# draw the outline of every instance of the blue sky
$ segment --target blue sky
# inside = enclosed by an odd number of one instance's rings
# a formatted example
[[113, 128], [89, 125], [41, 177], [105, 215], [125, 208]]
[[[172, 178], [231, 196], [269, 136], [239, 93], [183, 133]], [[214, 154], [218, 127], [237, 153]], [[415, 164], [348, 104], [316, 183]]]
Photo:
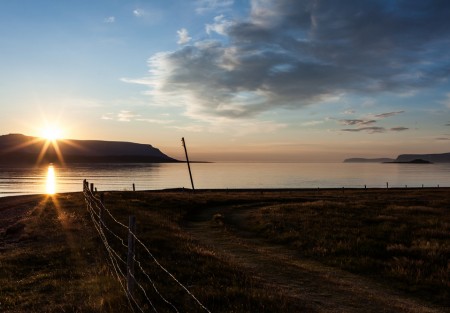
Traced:
[[307, 1], [267, 0], [239, 1], [235, 0], [153, 1], [98, 0], [94, 1], [2, 0], [0, 4], [0, 69], [0, 134], [19, 133], [38, 136], [47, 123], [61, 128], [66, 138], [116, 140], [150, 143], [173, 157], [182, 158], [180, 139], [184, 136], [194, 158], [215, 161], [284, 161], [289, 162], [338, 161], [353, 156], [392, 157], [402, 153], [448, 152], [450, 140], [450, 22], [450, 3], [446, 1], [387, 1]]

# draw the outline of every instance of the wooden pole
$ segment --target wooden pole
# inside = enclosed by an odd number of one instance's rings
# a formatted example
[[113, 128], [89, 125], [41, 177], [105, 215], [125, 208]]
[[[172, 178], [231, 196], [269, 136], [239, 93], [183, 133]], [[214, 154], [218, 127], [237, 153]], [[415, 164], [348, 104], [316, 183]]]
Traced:
[[182, 138], [182, 145], [183, 145], [186, 157], [187, 164], [189, 172], [192, 188], [193, 192], [195, 190], [193, 180], [191, 171], [190, 164], [189, 160], [186, 146], [185, 141], [183, 136]]
[[133, 186], [133, 191], [135, 191], [135, 183], [133, 183], [132, 188]]
[[90, 186], [90, 190], [93, 195], [94, 193], [94, 183], [91, 183]]
[[135, 238], [134, 236], [136, 232], [136, 223], [135, 216], [129, 216], [129, 225], [128, 242], [127, 265], [127, 292], [130, 297], [133, 293], [134, 285], [134, 266], [135, 244]]
[[101, 193], [100, 196], [100, 200], [101, 204], [99, 208], [99, 218], [100, 230], [103, 231], [104, 221], [104, 193]]

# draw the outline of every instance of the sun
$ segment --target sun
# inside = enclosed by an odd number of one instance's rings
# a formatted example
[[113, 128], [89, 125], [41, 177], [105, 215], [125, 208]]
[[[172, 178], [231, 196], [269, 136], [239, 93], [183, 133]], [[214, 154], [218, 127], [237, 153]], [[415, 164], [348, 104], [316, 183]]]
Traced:
[[55, 141], [62, 138], [62, 133], [61, 129], [58, 128], [53, 126], [51, 126], [42, 130], [41, 135], [41, 137], [49, 141]]

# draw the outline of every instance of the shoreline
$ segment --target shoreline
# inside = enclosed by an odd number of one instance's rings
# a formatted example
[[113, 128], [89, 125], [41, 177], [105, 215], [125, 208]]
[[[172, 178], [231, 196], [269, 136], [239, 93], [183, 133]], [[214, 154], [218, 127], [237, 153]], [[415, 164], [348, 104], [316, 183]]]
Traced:
[[[209, 193], [213, 192], [222, 193], [243, 193], [252, 192], [256, 193], [263, 192], [282, 192], [315, 192], [321, 191], [336, 192], [342, 193], [342, 191], [369, 191], [394, 190], [396, 191], [401, 190], [418, 191], [416, 190], [437, 191], [441, 191], [445, 190], [450, 191], [450, 187], [444, 186], [438, 186], [429, 187], [425, 186], [423, 187], [396, 186], [388, 188], [382, 187], [333, 187], [301, 188], [211, 188], [195, 189], [193, 193]], [[192, 192], [192, 188], [186, 188], [181, 187], [177, 188], [154, 189], [131, 191], [127, 192], [138, 192], [152, 193], [181, 192]], [[7, 198], [12, 198], [32, 196], [50, 196], [44, 193], [23, 193], [25, 194], [0, 195], [0, 200]], [[65, 195], [81, 193], [83, 191], [70, 191], [66, 192], [55, 193], [55, 195]], [[126, 192], [123, 190], [100, 190], [99, 193]]]

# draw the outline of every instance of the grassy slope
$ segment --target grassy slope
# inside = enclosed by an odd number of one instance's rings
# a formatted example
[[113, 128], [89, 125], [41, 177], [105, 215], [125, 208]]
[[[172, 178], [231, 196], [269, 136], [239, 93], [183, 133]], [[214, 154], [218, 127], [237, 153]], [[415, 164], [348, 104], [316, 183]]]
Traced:
[[[300, 311], [306, 307], [301, 303], [292, 303], [281, 294], [270, 290], [226, 260], [218, 258], [212, 250], [194, 241], [181, 226], [192, 211], [213, 206], [227, 206], [257, 203], [264, 208], [254, 210], [248, 228], [257, 236], [265, 237], [295, 249], [300, 249], [306, 256], [368, 276], [381, 276], [381, 280], [423, 299], [441, 304], [449, 295], [449, 218], [450, 202], [448, 190], [381, 191], [343, 191], [263, 192], [242, 192], [238, 193], [212, 192], [192, 194], [185, 192], [105, 192], [105, 204], [121, 222], [126, 223], [128, 215], [133, 214], [137, 216], [137, 234], [160, 262], [165, 266], [182, 282], [213, 312]], [[1, 233], [0, 272], [0, 309], [6, 312], [44, 312], [55, 311], [84, 312], [114, 312], [127, 310], [127, 301], [106, 262], [106, 253], [92, 225], [80, 194], [64, 194], [49, 198], [44, 197], [28, 206], [33, 210], [17, 224]], [[143, 268], [154, 280], [158, 289], [167, 299], [183, 311], [187, 309], [191, 312], [201, 311], [197, 304], [159, 270], [142, 249], [137, 248], [137, 258], [143, 262]], [[171, 311], [158, 297], [144, 276], [138, 273], [137, 278], [144, 286], [153, 304], [162, 312]], [[105, 220], [122, 238], [126, 238], [126, 233], [109, 219]], [[113, 246], [126, 259], [126, 254], [117, 240], [110, 238]], [[143, 295], [136, 295], [140, 303], [145, 303]], [[142, 305], [146, 310], [151, 308], [148, 303]]]

